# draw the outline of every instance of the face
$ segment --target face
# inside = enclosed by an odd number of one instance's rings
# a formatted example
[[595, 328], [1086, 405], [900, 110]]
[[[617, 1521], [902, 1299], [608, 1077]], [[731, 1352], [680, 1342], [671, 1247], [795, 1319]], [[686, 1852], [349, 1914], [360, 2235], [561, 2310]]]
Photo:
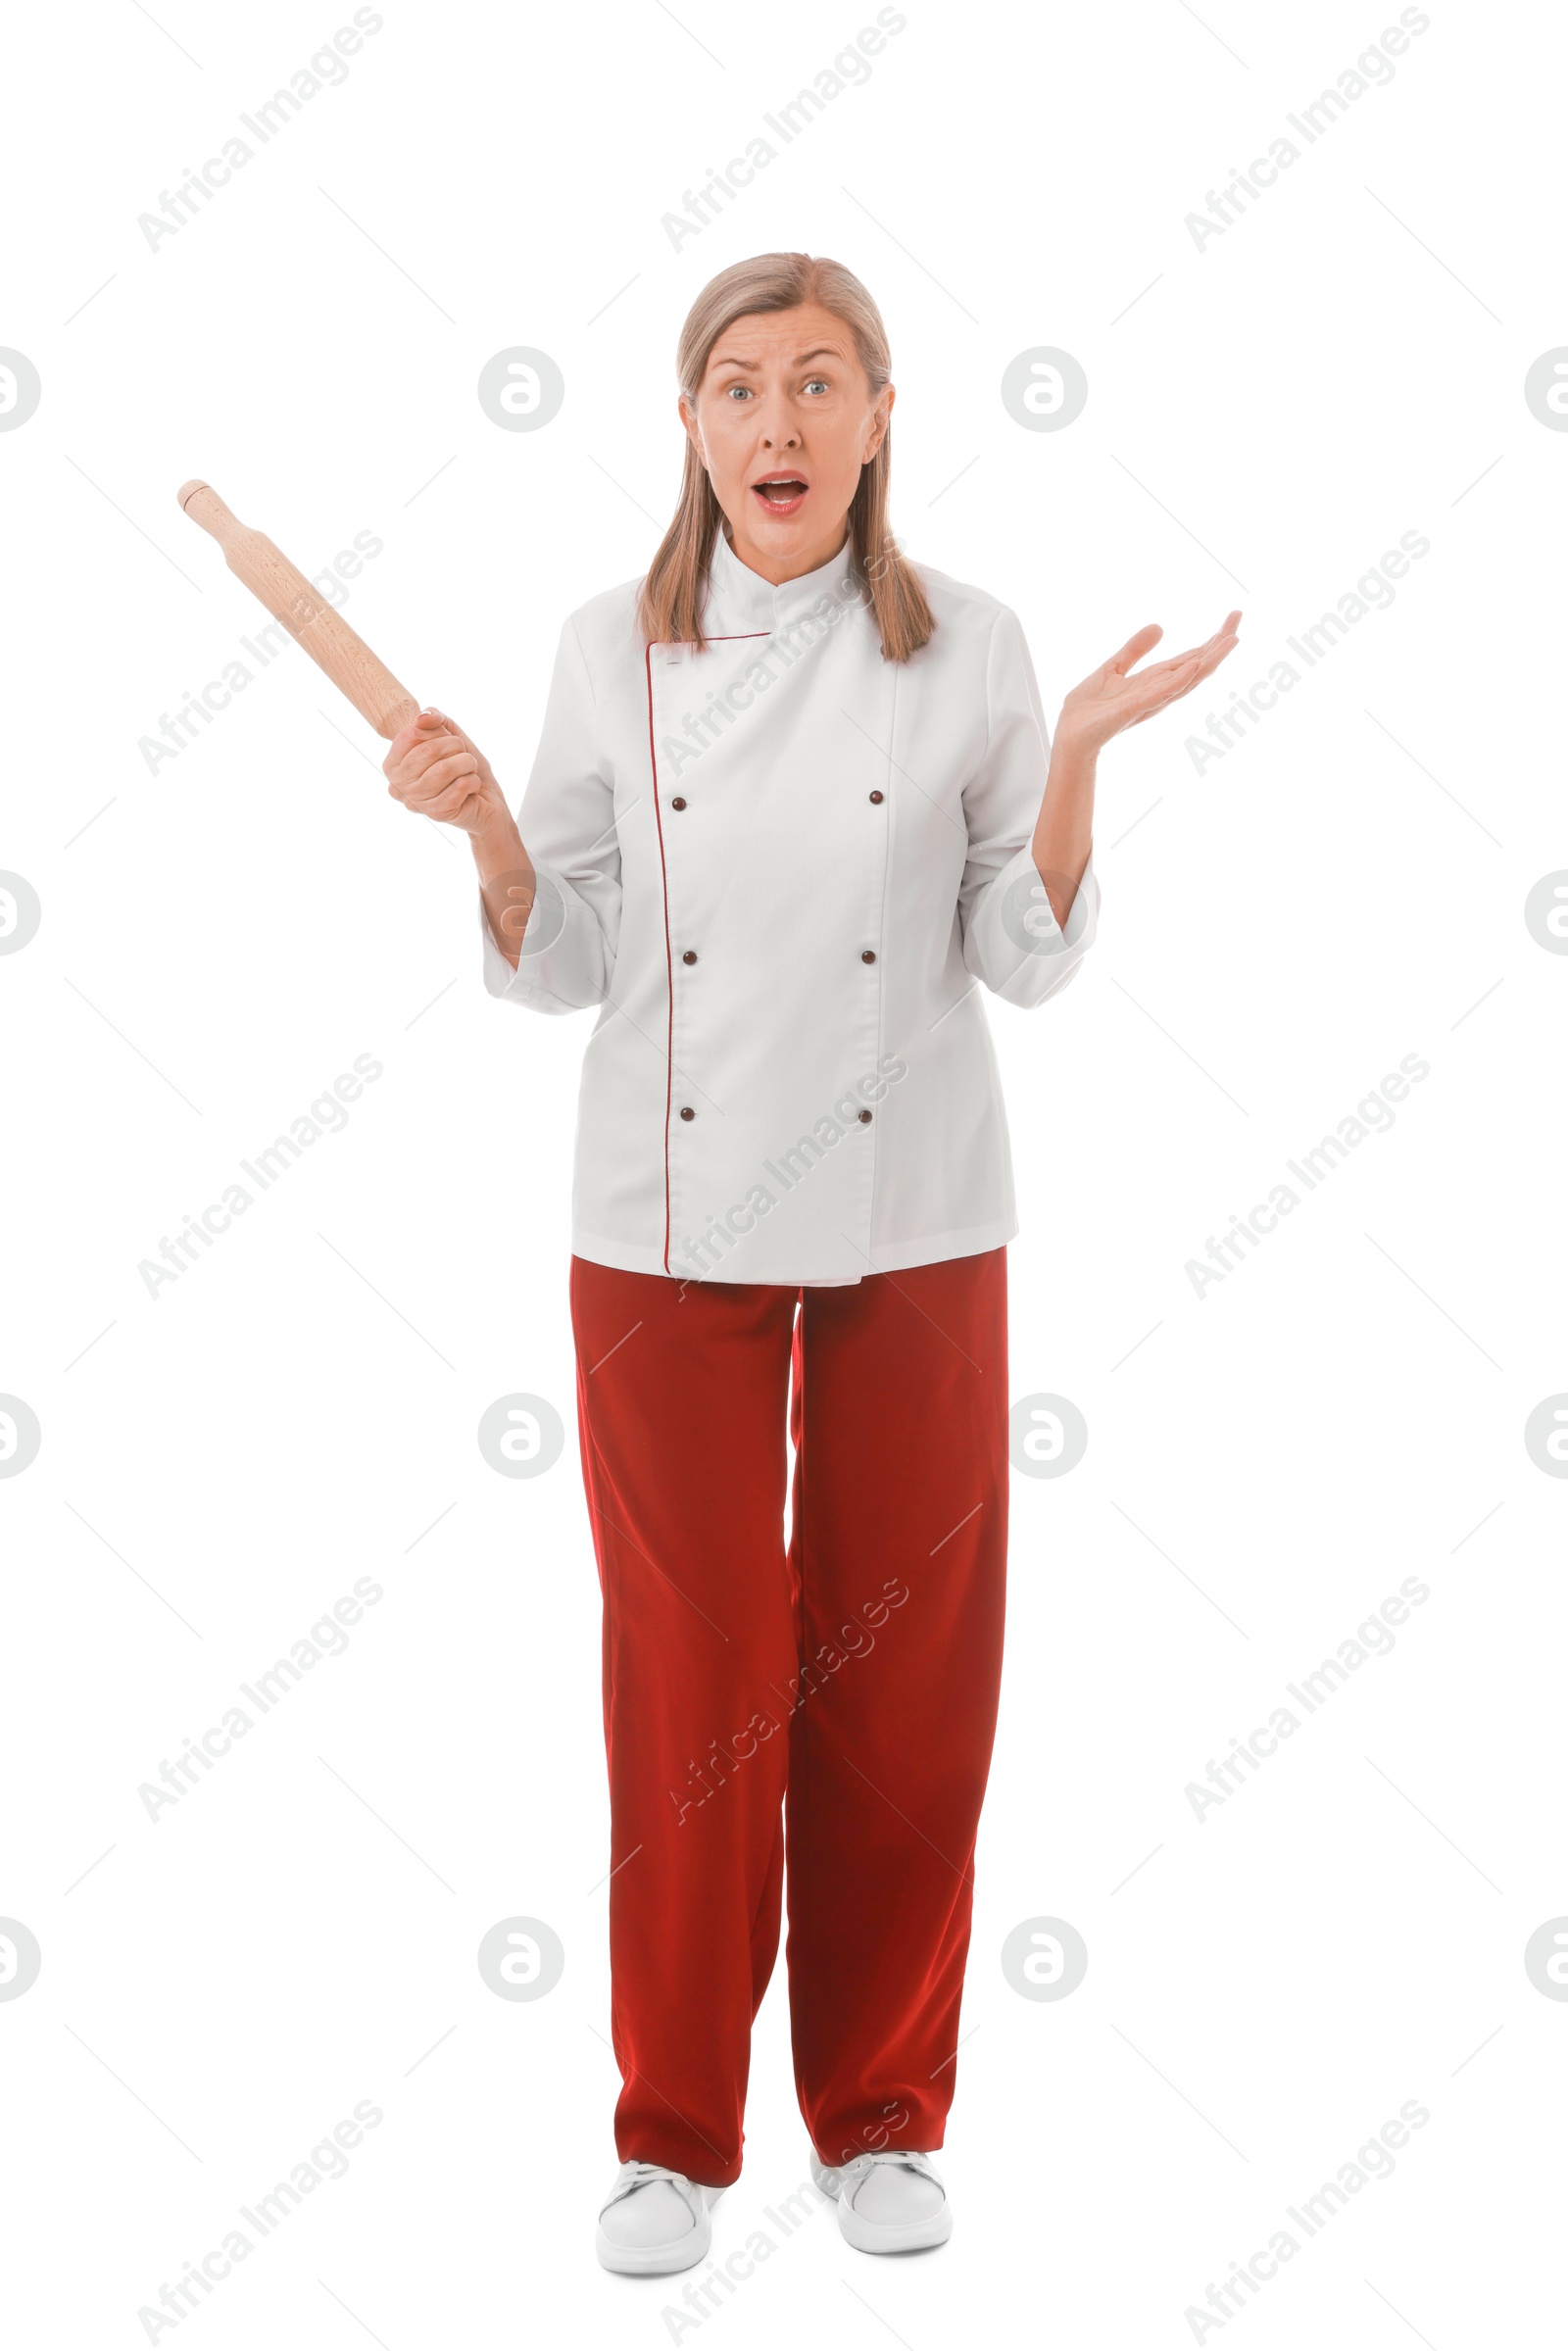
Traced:
[[819, 567], [844, 546], [848, 514], [863, 465], [882, 444], [895, 397], [891, 383], [873, 400], [848, 326], [821, 306], [809, 303], [786, 311], [742, 317], [716, 339], [695, 401], [680, 400], [680, 414], [731, 528], [735, 552], [746, 564], [775, 584]]

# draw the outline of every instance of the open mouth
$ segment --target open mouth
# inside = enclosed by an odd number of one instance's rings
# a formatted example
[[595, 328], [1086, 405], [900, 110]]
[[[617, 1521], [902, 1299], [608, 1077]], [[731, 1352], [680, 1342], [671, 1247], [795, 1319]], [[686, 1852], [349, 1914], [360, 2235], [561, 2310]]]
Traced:
[[752, 490], [764, 510], [775, 515], [786, 516], [798, 511], [809, 487], [802, 476], [780, 472], [753, 483]]

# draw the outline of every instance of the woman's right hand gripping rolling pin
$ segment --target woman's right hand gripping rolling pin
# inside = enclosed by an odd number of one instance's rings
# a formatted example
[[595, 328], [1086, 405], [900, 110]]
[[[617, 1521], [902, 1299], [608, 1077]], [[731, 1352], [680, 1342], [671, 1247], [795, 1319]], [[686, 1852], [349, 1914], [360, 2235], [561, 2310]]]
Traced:
[[416, 814], [454, 826], [469, 836], [487, 917], [500, 951], [515, 969], [535, 892], [535, 876], [514, 820], [487, 759], [454, 720], [429, 708], [394, 738], [383, 763], [391, 796]]

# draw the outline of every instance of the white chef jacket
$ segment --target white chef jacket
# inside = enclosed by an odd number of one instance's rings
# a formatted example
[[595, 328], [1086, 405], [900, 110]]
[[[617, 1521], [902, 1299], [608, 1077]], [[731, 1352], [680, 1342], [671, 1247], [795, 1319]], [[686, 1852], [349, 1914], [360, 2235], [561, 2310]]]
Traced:
[[743, 564], [719, 528], [703, 607], [708, 645], [645, 644], [635, 624], [636, 580], [597, 596], [565, 620], [518, 826], [540, 885], [514, 970], [498, 950], [480, 902], [485, 985], [493, 996], [551, 1014], [599, 1007], [582, 1061], [572, 1200], [573, 1252], [612, 1267], [684, 1279], [823, 1285], [995, 1249], [1018, 1232], [1006, 1120], [981, 986], [1021, 1006], [1038, 1005], [1069, 982], [1095, 935], [1101, 894], [1091, 859], [1061, 932], [1029, 850], [1047, 778], [1049, 736], [1027, 644], [1015, 613], [984, 591], [917, 565], [936, 622], [931, 640], [905, 664], [884, 660], [871, 607], [845, 549], [817, 570], [775, 586]]

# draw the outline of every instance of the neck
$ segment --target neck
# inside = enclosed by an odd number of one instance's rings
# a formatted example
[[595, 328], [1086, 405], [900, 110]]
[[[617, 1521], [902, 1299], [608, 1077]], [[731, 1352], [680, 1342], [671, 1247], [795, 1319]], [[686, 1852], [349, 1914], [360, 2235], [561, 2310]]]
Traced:
[[746, 566], [776, 587], [820, 568], [843, 550], [850, 536], [847, 511], [830, 530], [809, 547], [788, 555], [763, 549], [727, 516], [720, 523], [733, 552]]

